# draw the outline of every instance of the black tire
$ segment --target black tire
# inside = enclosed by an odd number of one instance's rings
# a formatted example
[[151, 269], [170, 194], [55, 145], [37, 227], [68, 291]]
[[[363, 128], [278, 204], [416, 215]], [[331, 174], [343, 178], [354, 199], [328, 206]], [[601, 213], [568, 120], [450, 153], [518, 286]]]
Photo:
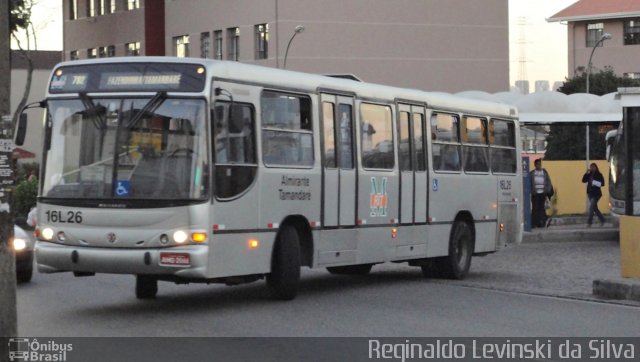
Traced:
[[137, 299], [153, 299], [156, 297], [158, 289], [158, 281], [155, 277], [147, 275], [136, 275], [136, 285], [135, 289]]
[[30, 265], [30, 266], [24, 269], [16, 271], [16, 275], [17, 283], [28, 283], [31, 281], [33, 274], [33, 265]]
[[468, 223], [459, 220], [454, 222], [450, 236], [449, 245], [449, 252], [448, 256], [435, 258], [430, 265], [422, 265], [422, 272], [425, 277], [437, 277], [449, 279], [463, 279], [467, 274], [471, 265], [471, 260], [474, 248], [473, 233]]
[[267, 285], [272, 296], [277, 299], [284, 300], [290, 300], [295, 298], [297, 294], [299, 285], [301, 262], [299, 237], [294, 227], [285, 227], [278, 233], [272, 257], [271, 273], [266, 276]]
[[373, 264], [363, 264], [359, 265], [339, 266], [333, 267], [329, 267], [325, 268], [332, 274], [345, 275], [367, 275], [371, 271]]

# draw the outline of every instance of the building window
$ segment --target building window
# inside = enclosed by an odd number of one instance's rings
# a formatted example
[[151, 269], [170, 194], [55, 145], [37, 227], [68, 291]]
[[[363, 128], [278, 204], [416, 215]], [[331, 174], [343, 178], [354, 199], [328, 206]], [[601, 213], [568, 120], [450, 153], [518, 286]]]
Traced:
[[103, 47], [99, 47], [98, 50], [98, 55], [101, 59], [102, 58], [107, 56], [107, 47], [105, 46]]
[[139, 0], [127, 0], [127, 10], [131, 10], [138, 9], [140, 8], [140, 4]]
[[220, 60], [222, 60], [223, 56], [223, 37], [222, 30], [218, 30], [214, 31], [214, 50], [215, 54], [214, 58]]
[[640, 79], [640, 72], [629, 72], [627, 73], [623, 73], [623, 77], [625, 78], [634, 79]]
[[227, 29], [228, 45], [228, 60], [239, 61], [239, 42], [240, 30], [237, 26], [236, 28], [231, 28]]
[[174, 37], [174, 52], [175, 56], [180, 57], [188, 57], [189, 55], [189, 37], [188, 35], [184, 35], [182, 36]]
[[97, 58], [97, 49], [95, 48], [92, 48], [88, 49], [88, 58]]
[[115, 46], [113, 45], [111, 45], [107, 47], [107, 57], [114, 57], [115, 55]]
[[211, 56], [211, 34], [208, 32], [202, 32], [200, 36], [201, 57], [204, 58], [210, 58]]
[[77, 50], [72, 50], [74, 51], [70, 51], [69, 59], [72, 60], [77, 60], [79, 59], [78, 52]]
[[96, 12], [94, 0], [87, 0], [87, 16], [90, 17], [94, 17], [96, 14]]
[[625, 21], [624, 26], [624, 45], [633, 45], [640, 44], [640, 19], [631, 20]]
[[268, 59], [268, 52], [269, 30], [269, 24], [259, 24], [255, 26], [255, 59]]
[[70, 20], [76, 20], [78, 17], [78, 7], [77, 0], [69, 0], [70, 16]]
[[105, 15], [107, 10], [107, 6], [106, 2], [109, 0], [99, 0], [99, 15]]
[[110, 1], [109, 8], [109, 13], [115, 13], [116, 9], [116, 4], [117, 0], [108, 0]]
[[[592, 48], [597, 44], [603, 35], [604, 27], [603, 23], [593, 23], [587, 24], [586, 43], [586, 47]], [[602, 46], [602, 43], [599, 45]]]
[[129, 56], [139, 56], [140, 54], [140, 42], [133, 42], [129, 43], [126, 43], [125, 46], [126, 55]]

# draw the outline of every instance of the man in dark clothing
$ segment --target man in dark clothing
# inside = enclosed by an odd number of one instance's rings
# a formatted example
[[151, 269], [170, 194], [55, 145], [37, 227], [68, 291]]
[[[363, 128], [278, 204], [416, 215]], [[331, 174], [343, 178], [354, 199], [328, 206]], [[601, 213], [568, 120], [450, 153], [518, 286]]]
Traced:
[[582, 182], [587, 184], [586, 191], [589, 199], [588, 214], [587, 227], [591, 227], [594, 213], [598, 216], [601, 226], [604, 225], [605, 219], [598, 207], [598, 202], [602, 195], [601, 189], [605, 184], [604, 177], [600, 172], [597, 165], [595, 163], [591, 163], [590, 167], [582, 178]]

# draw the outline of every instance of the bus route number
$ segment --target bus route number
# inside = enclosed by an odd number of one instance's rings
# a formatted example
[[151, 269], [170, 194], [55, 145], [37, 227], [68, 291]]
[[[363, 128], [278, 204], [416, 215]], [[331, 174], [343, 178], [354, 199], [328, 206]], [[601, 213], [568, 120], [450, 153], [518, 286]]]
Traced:
[[500, 189], [503, 190], [511, 190], [511, 180], [500, 180]]
[[60, 223], [82, 223], [83, 219], [82, 216], [82, 212], [78, 211], [69, 211], [65, 212], [58, 210], [49, 210], [45, 212], [47, 222]]

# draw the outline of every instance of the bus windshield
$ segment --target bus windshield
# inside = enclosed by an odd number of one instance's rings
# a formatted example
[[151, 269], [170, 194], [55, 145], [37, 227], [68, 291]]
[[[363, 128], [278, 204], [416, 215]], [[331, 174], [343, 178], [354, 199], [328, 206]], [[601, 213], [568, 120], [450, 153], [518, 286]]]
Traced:
[[80, 199], [101, 201], [106, 199], [153, 200], [186, 200], [203, 199], [208, 196], [208, 170], [209, 160], [206, 143], [205, 101], [200, 99], [167, 98], [163, 92], [153, 97], [141, 98], [90, 98], [84, 94], [74, 99], [49, 99], [48, 104], [48, 120], [50, 127], [50, 147], [45, 154], [45, 173], [42, 192], [42, 198], [66, 200]]

